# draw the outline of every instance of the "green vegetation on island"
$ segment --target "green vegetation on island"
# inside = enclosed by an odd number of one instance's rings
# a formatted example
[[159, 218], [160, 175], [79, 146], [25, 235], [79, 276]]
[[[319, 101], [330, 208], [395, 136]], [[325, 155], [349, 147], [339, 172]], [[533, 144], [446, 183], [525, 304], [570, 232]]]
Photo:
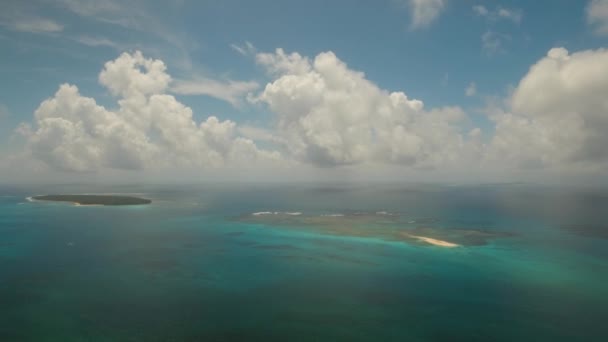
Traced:
[[142, 198], [127, 196], [103, 195], [41, 195], [32, 197], [33, 200], [42, 201], [70, 202], [79, 205], [101, 205], [108, 206], [131, 205], [139, 205], [151, 203], [151, 200]]

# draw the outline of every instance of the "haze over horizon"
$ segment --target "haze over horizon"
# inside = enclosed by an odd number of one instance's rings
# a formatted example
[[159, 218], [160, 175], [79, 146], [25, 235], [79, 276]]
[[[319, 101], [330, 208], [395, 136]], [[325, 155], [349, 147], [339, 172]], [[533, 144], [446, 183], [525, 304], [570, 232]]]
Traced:
[[150, 180], [290, 180], [474, 182], [536, 182], [590, 184], [607, 183], [608, 139], [608, 0], [550, 2], [413, 0], [310, 2], [168, 1], [101, 2], [78, 0], [44, 1], [8, 1], [3, 1], [0, 17], [0, 75], [0, 182], [35, 181]]

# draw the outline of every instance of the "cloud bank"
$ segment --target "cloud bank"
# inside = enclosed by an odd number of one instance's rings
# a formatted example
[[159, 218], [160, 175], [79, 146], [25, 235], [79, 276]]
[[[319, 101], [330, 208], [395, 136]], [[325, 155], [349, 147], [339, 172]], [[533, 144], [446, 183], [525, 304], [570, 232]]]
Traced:
[[391, 92], [381, 89], [365, 78], [363, 73], [352, 70], [332, 52], [321, 53], [311, 60], [296, 53], [287, 54], [280, 48], [274, 53], [258, 53], [257, 60], [272, 75], [276, 77], [255, 100], [266, 104], [278, 118], [277, 133], [285, 140], [289, 154], [300, 161], [324, 167], [372, 162], [409, 165], [416, 167], [434, 167], [456, 161], [467, 147], [467, 143], [462, 137], [458, 124], [466, 116], [460, 107], [446, 107], [425, 111], [423, 101], [408, 98], [404, 92]]
[[571, 54], [564, 48], [553, 48], [539, 61], [531, 67], [527, 75], [523, 77], [510, 99], [510, 112], [495, 117], [496, 125], [496, 133], [492, 141], [491, 155], [498, 155], [515, 165], [533, 167], [541, 167], [567, 165], [584, 165], [591, 166], [604, 165], [608, 158], [608, 134], [608, 101], [605, 95], [608, 90], [608, 50], [604, 49], [582, 51]]
[[106, 63], [98, 79], [117, 99], [117, 109], [111, 110], [97, 104], [95, 99], [82, 96], [76, 86], [67, 84], [61, 85], [55, 95], [41, 103], [36, 112], [33, 128], [26, 124], [18, 129], [27, 139], [26, 147], [31, 156], [44, 162], [52, 168], [69, 171], [94, 171], [105, 168], [132, 169], [179, 167], [214, 167], [279, 161], [278, 153], [258, 149], [253, 141], [237, 136], [234, 121], [221, 121], [212, 115], [200, 123], [194, 122], [192, 110], [178, 101], [174, 96], [166, 94], [171, 80], [162, 61], [145, 58], [139, 51], [132, 54], [124, 53], [115, 60]]
[[[267, 73], [268, 80], [261, 90], [247, 95], [248, 103], [273, 114], [274, 120], [265, 128], [242, 125], [210, 116], [196, 123], [192, 110], [167, 93], [175, 85], [163, 61], [146, 58], [139, 52], [125, 53], [106, 63], [99, 75], [99, 82], [116, 98], [116, 108], [105, 108], [92, 98], [81, 95], [76, 85], [63, 84], [52, 97], [42, 102], [35, 112], [34, 123], [23, 123], [18, 130], [25, 138], [25, 151], [29, 157], [57, 170], [90, 172], [105, 169], [141, 170], [146, 169], [284, 167], [333, 169], [341, 167], [383, 166], [417, 170], [509, 170], [552, 169], [605, 170], [608, 160], [608, 101], [605, 96], [608, 91], [608, 50], [602, 49], [571, 53], [563, 48], [553, 48], [529, 69], [508, 97], [485, 112], [494, 124], [491, 129], [474, 127], [465, 110], [457, 106], [427, 108], [422, 100], [410, 98], [405, 92], [385, 90], [367, 79], [364, 73], [352, 69], [332, 52], [323, 52], [312, 58], [278, 49], [269, 53], [255, 53], [255, 60]], [[234, 101], [244, 101], [244, 90], [230, 95]], [[466, 94], [474, 95], [472, 83]]]

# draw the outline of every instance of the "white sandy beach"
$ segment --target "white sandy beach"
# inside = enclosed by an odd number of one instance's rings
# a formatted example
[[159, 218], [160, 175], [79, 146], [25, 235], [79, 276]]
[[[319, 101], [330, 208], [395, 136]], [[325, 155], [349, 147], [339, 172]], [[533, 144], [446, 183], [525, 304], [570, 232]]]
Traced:
[[407, 233], [401, 233], [405, 236], [417, 239], [424, 242], [437, 246], [449, 248], [460, 247], [461, 245], [454, 243], [446, 241], [428, 237], [409, 234]]

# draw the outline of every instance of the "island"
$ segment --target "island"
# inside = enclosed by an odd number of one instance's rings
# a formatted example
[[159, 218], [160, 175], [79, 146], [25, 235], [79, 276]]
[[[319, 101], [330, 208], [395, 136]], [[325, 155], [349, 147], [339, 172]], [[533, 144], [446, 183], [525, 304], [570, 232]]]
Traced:
[[152, 200], [141, 198], [128, 196], [106, 195], [40, 195], [31, 197], [32, 200], [39, 201], [69, 202], [76, 205], [89, 206], [96, 205], [111, 206], [134, 205], [150, 204]]
[[447, 227], [437, 224], [433, 218], [427, 217], [408, 217], [403, 214], [384, 211], [328, 213], [319, 213], [309, 214], [298, 211], [274, 211], [268, 210], [235, 216], [235, 220], [261, 224], [279, 229], [304, 230], [309, 233], [314, 232], [327, 235], [342, 236], [361, 238], [375, 238], [390, 241], [399, 241], [414, 245], [450, 248], [480, 246], [488, 244], [492, 240], [500, 238], [514, 236], [511, 232], [473, 227]]

